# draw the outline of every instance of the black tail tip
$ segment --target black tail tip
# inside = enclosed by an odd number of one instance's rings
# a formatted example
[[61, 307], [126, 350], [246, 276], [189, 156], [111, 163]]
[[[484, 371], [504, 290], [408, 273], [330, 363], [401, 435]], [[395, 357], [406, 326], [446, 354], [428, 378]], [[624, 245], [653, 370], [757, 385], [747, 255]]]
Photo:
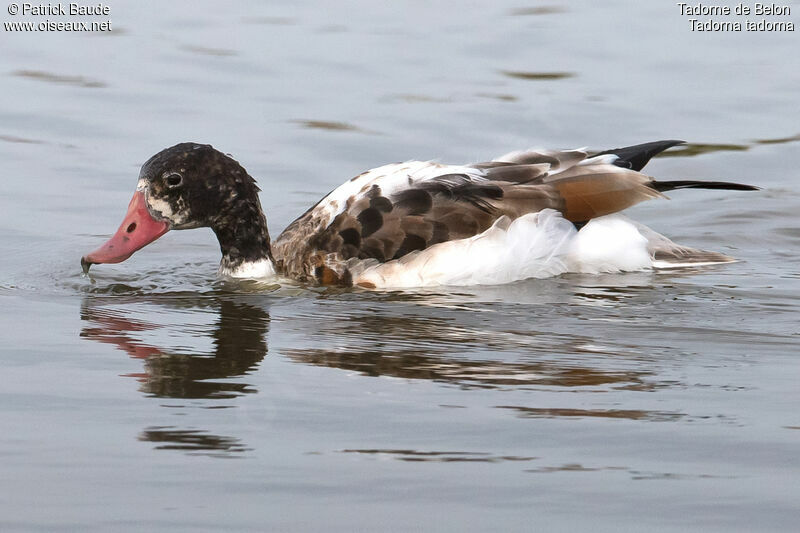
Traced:
[[654, 181], [649, 185], [654, 189], [660, 192], [664, 192], [679, 189], [686, 189], [690, 188], [697, 189], [736, 190], [741, 191], [752, 191], [761, 190], [761, 187], [745, 184], [735, 183], [731, 182], [713, 181], [680, 180], [672, 181]]
[[650, 142], [637, 145], [620, 148], [611, 149], [595, 154], [595, 156], [606, 155], [616, 155], [618, 159], [614, 161], [614, 165], [632, 170], [639, 171], [649, 162], [651, 158], [669, 148], [686, 143], [686, 141], [673, 139]]

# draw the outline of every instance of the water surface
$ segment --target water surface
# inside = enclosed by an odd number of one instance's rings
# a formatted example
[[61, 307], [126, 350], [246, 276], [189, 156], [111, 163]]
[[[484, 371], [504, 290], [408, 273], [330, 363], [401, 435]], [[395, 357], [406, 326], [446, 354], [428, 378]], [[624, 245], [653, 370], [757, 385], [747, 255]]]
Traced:
[[[272, 530], [325, 531], [602, 530], [795, 530], [798, 517], [800, 258], [797, 89], [800, 75], [796, 33], [691, 33], [676, 6], [619, 2], [421, 4], [315, 3], [111, 3], [113, 33], [2, 33], [0, 137], [4, 193], [0, 198], [0, 456], [0, 526], [2, 530]], [[96, 266], [90, 279], [80, 274], [79, 258], [115, 230], [135, 186], [139, 166], [154, 152], [181, 141], [207, 142], [235, 156], [258, 180], [273, 235], [337, 184], [373, 166], [413, 158], [458, 162], [483, 160], [526, 146], [608, 148], [663, 138], [684, 138], [691, 143], [651, 162], [648, 172], [665, 179], [723, 179], [763, 186], [762, 192], [680, 191], [630, 210], [627, 214], [684, 244], [733, 254], [740, 263], [704, 269], [531, 280], [506, 286], [381, 293], [223, 282], [215, 278], [218, 250], [211, 231], [171, 232], [124, 264]]]

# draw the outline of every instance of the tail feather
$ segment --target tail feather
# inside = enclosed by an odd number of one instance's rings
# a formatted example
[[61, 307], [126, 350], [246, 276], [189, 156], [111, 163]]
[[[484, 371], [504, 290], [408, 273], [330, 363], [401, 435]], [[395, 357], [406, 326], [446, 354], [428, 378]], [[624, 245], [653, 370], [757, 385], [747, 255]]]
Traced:
[[[685, 143], [685, 141], [677, 140], [662, 140], [621, 148], [610, 149], [593, 155], [595, 156], [614, 155], [618, 158], [612, 162], [616, 166], [637, 171], [641, 171], [651, 158], [669, 148]], [[659, 192], [688, 188], [707, 189], [740, 190], [758, 190], [761, 188], [750, 185], [718, 181], [697, 181], [693, 180], [659, 181], [654, 180], [649, 186]]]
[[634, 225], [642, 236], [647, 240], [647, 248], [653, 261], [653, 267], [657, 269], [664, 269], [690, 267], [729, 263], [738, 261], [722, 253], [698, 249], [680, 245], [653, 230], [645, 225], [627, 218], [621, 215], [615, 215], [619, 218], [627, 221]]
[[657, 191], [662, 192], [678, 189], [685, 189], [689, 188], [702, 189], [714, 189], [747, 191], [760, 190], [760, 187], [749, 185], [729, 182], [715, 181], [675, 180], [677, 181], [654, 181], [649, 186]]
[[703, 250], [682, 246], [675, 245], [674, 248], [666, 250], [659, 249], [652, 251], [653, 263], [653, 268], [662, 269], [679, 268], [711, 265], [738, 262], [734, 258], [718, 252]]

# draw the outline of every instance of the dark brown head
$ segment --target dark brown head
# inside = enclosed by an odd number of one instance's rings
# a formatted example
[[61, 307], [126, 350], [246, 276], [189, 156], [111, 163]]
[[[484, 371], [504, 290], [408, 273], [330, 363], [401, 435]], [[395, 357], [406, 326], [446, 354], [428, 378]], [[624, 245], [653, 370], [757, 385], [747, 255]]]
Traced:
[[212, 228], [218, 237], [224, 258], [230, 262], [254, 260], [269, 256], [269, 240], [265, 221], [258, 197], [259, 190], [254, 180], [237, 161], [208, 145], [186, 142], [166, 149], [153, 156], [142, 166], [136, 191], [124, 220], [114, 236], [100, 248], [82, 258], [82, 265], [86, 272], [92, 263], [115, 263], [123, 261], [139, 249], [152, 242], [171, 229]]

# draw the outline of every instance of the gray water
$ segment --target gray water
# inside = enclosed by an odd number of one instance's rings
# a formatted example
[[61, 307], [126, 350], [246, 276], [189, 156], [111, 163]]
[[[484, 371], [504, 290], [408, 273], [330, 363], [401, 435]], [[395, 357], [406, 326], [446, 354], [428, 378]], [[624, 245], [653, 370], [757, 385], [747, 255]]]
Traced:
[[[3, 166], [0, 226], [0, 525], [2, 531], [227, 530], [280, 531], [795, 530], [800, 516], [800, 353], [799, 114], [800, 61], [797, 32], [693, 33], [674, 2], [463, 3], [315, 2], [111, 2], [112, 33], [0, 33], [0, 160]], [[84, 277], [78, 259], [109, 236], [121, 221], [142, 163], [159, 149], [183, 141], [207, 142], [237, 158], [262, 185], [262, 199], [273, 235], [333, 187], [370, 167], [411, 158], [457, 163], [489, 159], [510, 150], [534, 146], [602, 149], [664, 138], [684, 138], [692, 144], [651, 162], [648, 172], [664, 179], [723, 179], [759, 185], [761, 192], [680, 191], [629, 210], [628, 215], [687, 245], [726, 252], [742, 261], [714, 268], [598, 276], [570, 275], [497, 287], [383, 293], [223, 283], [215, 278], [219, 252], [210, 230], [172, 232], [120, 265], [101, 265]], [[3, 20], [42, 20], [2, 14]]]

